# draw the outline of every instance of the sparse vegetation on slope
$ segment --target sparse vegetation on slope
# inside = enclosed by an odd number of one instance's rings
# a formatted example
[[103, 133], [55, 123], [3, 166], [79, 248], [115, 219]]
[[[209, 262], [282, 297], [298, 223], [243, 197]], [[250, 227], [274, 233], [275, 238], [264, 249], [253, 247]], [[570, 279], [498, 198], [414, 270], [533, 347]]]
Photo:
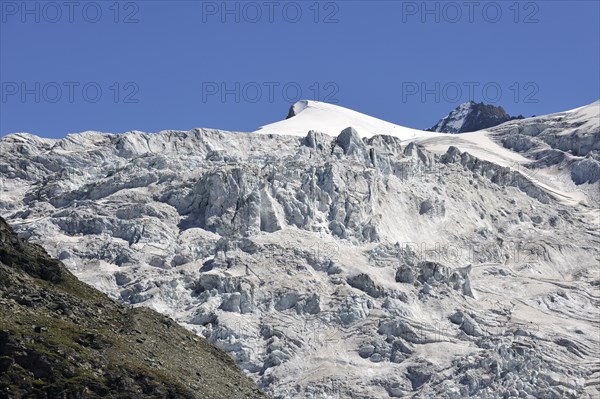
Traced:
[[0, 218], [0, 310], [2, 317], [0, 328], [0, 398], [95, 398], [100, 397], [123, 398], [265, 398], [250, 379], [243, 375], [229, 356], [178, 325], [172, 320], [146, 308], [125, 308], [98, 291], [79, 281], [57, 260], [53, 259], [38, 245], [27, 243], [16, 236], [4, 220]]

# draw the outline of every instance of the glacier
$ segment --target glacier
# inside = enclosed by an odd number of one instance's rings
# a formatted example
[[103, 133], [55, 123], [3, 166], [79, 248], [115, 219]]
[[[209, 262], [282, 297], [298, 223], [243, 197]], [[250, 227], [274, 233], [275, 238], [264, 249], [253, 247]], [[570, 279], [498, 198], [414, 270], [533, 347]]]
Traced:
[[0, 139], [0, 213], [22, 237], [39, 244], [62, 261], [77, 277], [127, 305], [152, 307], [231, 354], [237, 364], [274, 398], [499, 398], [594, 398], [600, 391], [599, 301], [600, 264], [600, 102], [565, 112], [511, 121], [485, 130], [457, 135], [409, 129], [335, 105], [303, 100], [292, 107], [288, 118], [249, 133], [206, 129], [116, 134], [89, 132], [68, 135], [63, 139], [47, 139], [21, 132]]

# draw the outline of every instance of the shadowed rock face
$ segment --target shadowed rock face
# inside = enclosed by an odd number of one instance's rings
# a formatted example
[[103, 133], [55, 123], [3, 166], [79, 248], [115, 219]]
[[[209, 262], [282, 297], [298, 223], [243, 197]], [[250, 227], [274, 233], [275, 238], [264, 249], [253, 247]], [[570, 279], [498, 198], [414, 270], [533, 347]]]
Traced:
[[251, 381], [241, 374], [230, 357], [176, 324], [173, 320], [145, 308], [126, 308], [117, 304], [98, 291], [77, 280], [58, 260], [50, 258], [40, 246], [28, 243], [17, 237], [4, 220], [0, 218], [0, 311], [2, 318], [0, 329], [0, 398], [89, 398], [104, 397], [127, 398], [265, 398]]
[[436, 132], [457, 133], [472, 132], [492, 127], [514, 119], [522, 119], [523, 116], [512, 117], [506, 113], [504, 109], [500, 106], [496, 106], [482, 103], [477, 103], [473, 101], [469, 101], [460, 105], [448, 115], [440, 120], [438, 123], [428, 130]]

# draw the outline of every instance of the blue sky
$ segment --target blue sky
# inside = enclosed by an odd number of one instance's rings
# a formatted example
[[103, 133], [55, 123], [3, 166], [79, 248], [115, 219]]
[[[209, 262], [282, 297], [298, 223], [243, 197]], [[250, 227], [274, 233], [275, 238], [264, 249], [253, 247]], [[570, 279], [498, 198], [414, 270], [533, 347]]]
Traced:
[[91, 130], [119, 133], [134, 130], [154, 132], [166, 129], [188, 130], [199, 126], [246, 131], [284, 118], [291, 103], [300, 98], [332, 102], [402, 125], [426, 129], [460, 103], [471, 99], [502, 105], [510, 114], [536, 115], [570, 109], [593, 102], [600, 97], [600, 10], [598, 1], [425, 1], [256, 1], [126, 1], [30, 2], [1, 0], [0, 35], [0, 135], [25, 131], [45, 137], [62, 137], [70, 133]]

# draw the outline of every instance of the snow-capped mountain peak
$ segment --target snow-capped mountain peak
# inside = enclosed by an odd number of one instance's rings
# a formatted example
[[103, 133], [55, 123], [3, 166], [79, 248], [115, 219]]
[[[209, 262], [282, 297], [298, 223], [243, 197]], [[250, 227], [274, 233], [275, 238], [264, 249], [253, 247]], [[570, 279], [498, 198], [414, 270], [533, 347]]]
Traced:
[[496, 106], [482, 103], [477, 103], [471, 100], [458, 106], [429, 130], [434, 132], [457, 133], [471, 132], [492, 127], [513, 119], [522, 119], [522, 116], [512, 117], [500, 106]]
[[311, 130], [320, 132], [332, 136], [338, 136], [342, 130], [348, 127], [354, 128], [362, 138], [368, 138], [377, 135], [389, 135], [403, 139], [407, 139], [431, 135], [430, 133], [397, 125], [341, 106], [322, 102], [307, 100], [301, 100], [292, 105], [286, 119], [260, 127], [255, 133], [268, 134], [280, 134], [304, 136]]
[[597, 103], [566, 112], [507, 122], [494, 128], [459, 135], [411, 130], [340, 106], [304, 100], [293, 105], [290, 117], [251, 133], [201, 129], [155, 133], [131, 132], [121, 135], [90, 132], [49, 141], [20, 133], [0, 139], [0, 213], [20, 236], [41, 244], [86, 282], [129, 305], [153, 307], [231, 354], [239, 366], [268, 393], [281, 399], [422, 397], [439, 399], [515, 397], [596, 398], [598, 376], [597, 307], [599, 243], [597, 209], [600, 180], [600, 109]]

